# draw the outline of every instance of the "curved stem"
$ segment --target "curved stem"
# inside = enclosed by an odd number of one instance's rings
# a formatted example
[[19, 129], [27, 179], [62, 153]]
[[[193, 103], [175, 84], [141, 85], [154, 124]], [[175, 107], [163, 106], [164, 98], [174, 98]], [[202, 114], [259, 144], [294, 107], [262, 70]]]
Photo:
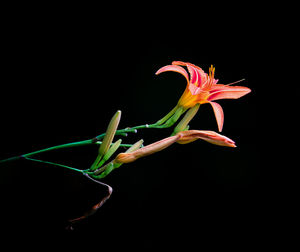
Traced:
[[100, 200], [97, 204], [95, 204], [92, 208], [85, 212], [82, 216], [69, 220], [70, 225], [66, 227], [68, 228], [67, 229], [73, 230], [73, 226], [72, 225], [96, 213], [96, 212], [110, 197], [113, 191], [113, 188], [107, 184], [106, 184], [95, 179], [94, 179], [87, 174], [84, 174], [87, 178], [96, 183], [107, 188], [107, 192], [106, 196], [101, 199]]
[[83, 170], [78, 169], [68, 166], [52, 162], [42, 160], [36, 159], [25, 157], [23, 157], [27, 160], [30, 160], [31, 161], [43, 163], [52, 165], [61, 167], [69, 169], [75, 171], [79, 172], [83, 174], [85, 174], [85, 171]]
[[94, 139], [90, 139], [88, 140], [87, 140], [75, 142], [59, 145], [54, 146], [43, 149], [25, 154], [13, 157], [6, 159], [0, 161], [0, 163], [6, 163], [4, 162], [14, 161], [22, 158], [26, 158], [40, 153], [55, 150], [65, 148], [80, 146], [92, 144], [94, 143]]
[[87, 140], [75, 142], [59, 145], [51, 147], [36, 151], [22, 155], [23, 157], [27, 157], [38, 154], [44, 152], [60, 149], [65, 148], [75, 147], [79, 146], [88, 145], [93, 143], [93, 139], [88, 139], [90, 140]]

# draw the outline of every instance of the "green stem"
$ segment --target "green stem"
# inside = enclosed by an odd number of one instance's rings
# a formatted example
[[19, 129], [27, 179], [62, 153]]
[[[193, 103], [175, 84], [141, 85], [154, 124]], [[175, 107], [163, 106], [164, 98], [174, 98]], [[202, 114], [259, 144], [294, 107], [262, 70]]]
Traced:
[[0, 163], [3, 163], [17, 160], [23, 157], [21, 156], [17, 156], [9, 158], [2, 160], [0, 160]]
[[[103, 142], [97, 141], [95, 143], [94, 139], [90, 139], [88, 140], [80, 141], [71, 143], [54, 146], [36, 151], [21, 155], [1, 160], [0, 159], [0, 163], [4, 163], [18, 160], [22, 158], [26, 158], [26, 159], [31, 156], [45, 152], [60, 149], [74, 147], [87, 145], [92, 144], [100, 144]], [[121, 144], [120, 147], [130, 147], [133, 145], [131, 144]]]
[[22, 158], [26, 158], [31, 156], [45, 152], [46, 152], [59, 149], [66, 148], [74, 147], [79, 146], [87, 145], [95, 143], [94, 139], [91, 139], [87, 140], [75, 142], [59, 145], [54, 146], [36, 151], [21, 155], [13, 157], [6, 159], [0, 161], [0, 163], [6, 163], [4, 162], [14, 161]]
[[175, 113], [178, 108], [178, 105], [176, 105], [167, 115], [155, 123], [155, 124], [160, 125], [164, 123]]
[[191, 121], [198, 111], [200, 107], [200, 104], [196, 104], [195, 106], [189, 109], [183, 118], [178, 124], [175, 128], [172, 135], [174, 135], [181, 131], [185, 130], [189, 123]]
[[88, 139], [90, 140], [87, 140], [75, 142], [70, 143], [66, 144], [59, 145], [51, 147], [36, 151], [22, 155], [23, 157], [27, 157], [38, 154], [44, 152], [60, 149], [65, 148], [75, 147], [80, 146], [88, 145], [93, 143], [93, 139]]
[[[137, 129], [154, 128], [167, 128], [172, 126], [175, 122], [175, 120], [172, 124], [168, 123], [167, 123], [170, 118], [172, 118], [179, 108], [179, 107], [177, 104], [168, 114], [154, 124], [146, 124], [127, 128], [119, 130], [116, 131], [115, 135], [119, 135], [126, 136], [126, 133], [136, 133], [137, 131]], [[99, 135], [95, 138], [98, 140], [102, 139], [105, 135], [105, 133]], [[180, 115], [183, 113], [182, 111]]]
[[31, 161], [43, 163], [52, 165], [61, 167], [69, 169], [75, 171], [79, 172], [84, 174], [86, 172], [83, 170], [78, 169], [68, 166], [57, 163], [47, 161], [36, 159], [26, 157], [22, 156], [26, 159]]
[[[148, 124], [127, 128], [119, 130], [116, 131], [115, 135], [120, 135], [124, 136], [128, 135], [125, 133], [135, 132], [136, 134], [137, 130], [137, 129], [154, 128], [167, 128], [172, 126], [177, 120], [184, 111], [178, 111], [179, 108], [177, 104], [165, 117], [164, 117], [155, 123], [153, 124], [148, 125]], [[23, 158], [27, 158], [34, 155], [54, 150], [73, 147], [94, 144], [99, 144], [99, 140], [103, 138], [105, 135], [105, 133], [103, 133], [94, 138], [82, 141], [75, 142], [59, 145], [54, 146], [47, 148], [39, 150], [25, 154], [17, 156], [2, 160], [0, 160], [0, 164], [3, 163], [17, 160]], [[120, 146], [123, 147], [131, 147], [132, 145], [121, 144]]]

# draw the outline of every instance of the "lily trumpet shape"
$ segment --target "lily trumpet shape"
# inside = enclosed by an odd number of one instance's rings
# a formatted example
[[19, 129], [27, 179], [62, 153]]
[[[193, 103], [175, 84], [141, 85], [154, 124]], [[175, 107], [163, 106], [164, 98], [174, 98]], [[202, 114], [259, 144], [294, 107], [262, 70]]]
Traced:
[[[178, 61], [173, 61], [172, 65], [168, 65], [161, 68], [156, 72], [156, 75], [168, 71], [172, 71], [177, 72], [181, 74], [185, 77], [187, 81], [187, 85], [185, 90], [178, 102], [178, 106], [180, 106], [186, 109], [194, 107], [197, 104], [202, 104], [209, 103], [213, 108], [217, 123], [219, 132], [221, 132], [223, 127], [224, 121], [224, 113], [222, 107], [218, 103], [214, 102], [215, 100], [226, 99], [237, 99], [251, 92], [249, 88], [241, 86], [230, 86], [230, 85], [238, 82], [231, 83], [226, 85], [222, 84], [217, 84], [218, 80], [215, 77], [215, 69], [212, 65], [209, 70], [209, 74], [207, 74], [199, 67], [190, 63]], [[182, 66], [187, 67], [189, 74], [187, 72]]]
[[129, 153], [119, 153], [115, 159], [113, 163], [130, 163], [135, 161], [140, 158], [153, 154], [166, 148], [176, 142], [180, 144], [185, 144], [198, 140], [196, 139], [201, 139], [213, 144], [221, 146], [236, 147], [234, 141], [224, 136], [212, 131], [190, 130], [180, 132], [174, 136], [169, 137], [161, 140]]

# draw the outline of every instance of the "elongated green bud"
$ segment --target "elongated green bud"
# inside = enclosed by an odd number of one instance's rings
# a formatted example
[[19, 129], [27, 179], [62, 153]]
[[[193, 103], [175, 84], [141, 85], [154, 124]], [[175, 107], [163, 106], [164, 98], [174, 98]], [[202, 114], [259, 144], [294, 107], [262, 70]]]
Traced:
[[98, 165], [97, 163], [96, 169], [102, 166], [115, 152], [119, 147], [122, 141], [122, 139], [119, 139], [119, 140], [112, 144], [111, 146], [103, 157], [101, 161], [100, 161]]
[[[130, 153], [135, 151], [141, 148], [142, 145], [144, 141], [142, 138], [141, 140], [140, 140], [134, 144], [128, 149], [127, 149], [125, 153]], [[113, 162], [114, 162], [114, 168], [118, 168], [124, 163], [117, 162], [116, 158]]]
[[121, 116], [121, 112], [122, 111], [118, 110], [111, 120], [106, 131], [103, 141], [99, 149], [99, 152], [100, 156], [103, 156], [108, 150], [112, 142], [120, 120]]
[[103, 159], [103, 160], [107, 161], [114, 153], [119, 147], [122, 141], [122, 139], [117, 140], [115, 143], [114, 142], [104, 156]]
[[134, 151], [140, 148], [142, 145], [144, 141], [142, 138], [141, 140], [140, 140], [134, 144], [128, 149], [127, 149], [125, 153], [129, 153]]

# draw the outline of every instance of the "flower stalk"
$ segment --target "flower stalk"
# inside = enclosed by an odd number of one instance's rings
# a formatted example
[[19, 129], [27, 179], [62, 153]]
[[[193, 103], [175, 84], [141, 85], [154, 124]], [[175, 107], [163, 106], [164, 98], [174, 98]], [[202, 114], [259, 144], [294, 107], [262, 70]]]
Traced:
[[[230, 86], [238, 82], [227, 84], [218, 84], [219, 79], [215, 79], [215, 68], [211, 65], [208, 75], [199, 67], [190, 63], [178, 61], [173, 61], [171, 65], [164, 66], [156, 72], [157, 75], [164, 72], [171, 71], [179, 73], [184, 76], [187, 82], [186, 88], [175, 107], [161, 119], [152, 124], [146, 124], [122, 129], [118, 129], [121, 117], [121, 110], [117, 111], [109, 122], [106, 132], [87, 140], [58, 145], [9, 158], [0, 161], [1, 164], [18, 160], [23, 159], [64, 168], [81, 173], [91, 180], [107, 188], [108, 194], [89, 210], [80, 217], [70, 220], [71, 224], [84, 219], [97, 211], [110, 196], [113, 188], [97, 180], [104, 178], [114, 170], [124, 164], [131, 163], [139, 159], [159, 152], [167, 148], [175, 143], [182, 144], [186, 144], [191, 143], [199, 139], [215, 145], [229, 147], [236, 147], [235, 142], [229, 138], [213, 131], [203, 130], [190, 130], [189, 124], [199, 111], [200, 105], [208, 103], [212, 106], [217, 123], [219, 132], [222, 132], [224, 121], [224, 113], [222, 107], [214, 101], [224, 99], [237, 99], [251, 92], [250, 88], [239, 86]], [[32, 156], [47, 152], [61, 149], [82, 146], [87, 145], [98, 145], [98, 152], [94, 161], [90, 167], [86, 169], [79, 169], [62, 164], [46, 161], [40, 159], [32, 158]], [[175, 127], [171, 136], [162, 139], [145, 146], [142, 139], [133, 144], [126, 144], [122, 143], [122, 139], [118, 139], [113, 143], [115, 136], [121, 136], [125, 137], [130, 133], [137, 133], [138, 130], [147, 128], [158, 129], [169, 128], [179, 121]], [[125, 151], [120, 153], [116, 153], [120, 147], [129, 148]]]
[[[153, 154], [166, 148], [176, 142], [182, 144], [190, 143], [198, 139], [201, 139], [213, 144], [224, 146], [235, 147], [235, 143], [230, 139], [213, 131], [205, 131], [189, 130], [189, 123], [198, 112], [201, 104], [209, 103], [212, 107], [216, 118], [219, 131], [222, 131], [224, 120], [224, 115], [222, 107], [214, 100], [227, 99], [237, 99], [251, 92], [250, 88], [239, 86], [229, 86], [238, 82], [236, 82], [225, 85], [219, 84], [217, 79], [215, 79], [215, 68], [211, 65], [208, 75], [199, 67], [190, 63], [178, 61], [173, 61], [172, 65], [168, 65], [159, 69], [156, 73], [157, 75], [167, 71], [173, 71], [182, 74], [186, 79], [187, 85], [185, 90], [175, 107], [162, 118], [155, 123], [151, 124], [146, 124], [133, 127], [128, 127], [124, 129], [117, 129], [121, 118], [121, 112], [119, 109], [112, 118], [105, 133], [99, 135], [91, 139], [54, 146], [9, 158], [0, 161], [0, 164], [13, 161], [20, 159], [25, 159], [37, 162], [55, 165], [93, 176], [104, 177], [116, 168], [120, 167], [124, 163], [130, 163], [142, 157]], [[90, 168], [83, 170], [64, 165], [33, 158], [31, 157], [45, 152], [61, 149], [95, 144], [100, 145], [96, 159]], [[114, 136], [127, 136], [128, 133], [137, 133], [137, 130], [149, 128], [168, 128], [174, 125], [180, 118], [184, 115], [175, 128], [171, 136], [149, 145], [142, 147], [142, 140], [134, 144], [122, 144], [122, 138], [113, 143]], [[129, 148], [127, 151], [117, 154], [116, 158], [109, 162], [108, 161], [117, 151], [121, 147]], [[187, 71], [182, 67], [187, 67]]]
[[174, 135], [181, 131], [182, 131], [186, 130], [189, 123], [197, 113], [200, 107], [200, 104], [196, 104], [196, 105], [188, 110], [183, 118], [178, 124], [175, 128], [172, 135]]

